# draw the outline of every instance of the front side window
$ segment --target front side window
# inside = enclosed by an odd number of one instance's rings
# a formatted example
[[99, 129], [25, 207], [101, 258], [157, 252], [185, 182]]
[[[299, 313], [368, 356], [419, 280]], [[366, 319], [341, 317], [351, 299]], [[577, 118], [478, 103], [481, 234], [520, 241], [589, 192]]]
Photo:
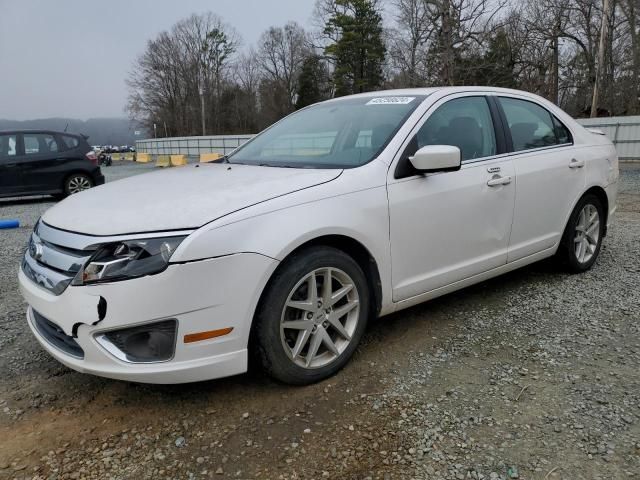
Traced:
[[16, 147], [17, 149], [17, 138], [15, 134], [9, 134], [5, 135], [0, 135], [0, 159], [11, 157], [15, 157], [17, 154]]
[[416, 135], [414, 144], [417, 150], [427, 145], [449, 145], [459, 147], [462, 161], [492, 156], [496, 154], [496, 142], [492, 119], [488, 103], [484, 97], [463, 97], [451, 100], [439, 107], [425, 122]]
[[410, 115], [426, 96], [415, 95], [413, 96], [391, 96], [348, 98], [312, 106], [290, 115], [239, 148], [228, 157], [230, 163], [288, 167], [313, 168], [350, 168], [359, 166], [369, 162], [379, 154]]
[[567, 128], [563, 125], [544, 108], [532, 102], [513, 98], [501, 97], [500, 102], [504, 111], [512, 138], [513, 148], [515, 152], [563, 144], [571, 142], [571, 137]]
[[24, 140], [25, 155], [36, 154], [51, 153], [59, 151], [57, 143], [53, 135], [47, 134], [24, 134], [23, 138]]

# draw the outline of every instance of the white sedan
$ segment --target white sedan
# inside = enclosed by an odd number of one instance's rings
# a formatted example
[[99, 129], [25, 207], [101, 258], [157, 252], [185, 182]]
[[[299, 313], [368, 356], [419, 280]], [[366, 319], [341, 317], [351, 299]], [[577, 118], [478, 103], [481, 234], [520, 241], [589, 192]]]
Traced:
[[73, 195], [46, 212], [36, 226], [19, 273], [20, 288], [28, 304], [27, 321], [36, 338], [54, 358], [78, 371], [119, 379], [156, 383], [192, 382], [246, 372], [250, 354], [277, 380], [303, 385], [329, 377], [345, 365], [356, 349], [370, 317], [382, 316], [552, 256], [573, 273], [585, 271], [595, 263], [615, 209], [618, 177], [617, 153], [607, 137], [585, 129], [554, 105], [537, 96], [514, 90], [460, 87], [375, 92], [330, 100], [291, 114], [217, 163], [192, 165], [132, 177]]

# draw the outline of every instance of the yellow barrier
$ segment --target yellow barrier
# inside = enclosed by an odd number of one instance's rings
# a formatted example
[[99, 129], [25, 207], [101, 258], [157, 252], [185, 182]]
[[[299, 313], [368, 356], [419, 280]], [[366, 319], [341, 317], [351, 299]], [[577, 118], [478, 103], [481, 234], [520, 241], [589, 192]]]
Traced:
[[200, 154], [200, 162], [202, 163], [211, 161], [216, 160], [222, 157], [224, 155], [217, 153], [202, 153], [204, 154]]
[[168, 155], [158, 155], [157, 158], [155, 165], [157, 167], [170, 167], [171, 165], [170, 156]]
[[185, 155], [181, 154], [182, 155], [171, 155], [170, 157], [170, 161], [172, 166], [182, 166], [187, 165], [187, 160]]
[[149, 153], [137, 153], [137, 156], [136, 161], [139, 162], [143, 163], [147, 163], [151, 161], [151, 157]]

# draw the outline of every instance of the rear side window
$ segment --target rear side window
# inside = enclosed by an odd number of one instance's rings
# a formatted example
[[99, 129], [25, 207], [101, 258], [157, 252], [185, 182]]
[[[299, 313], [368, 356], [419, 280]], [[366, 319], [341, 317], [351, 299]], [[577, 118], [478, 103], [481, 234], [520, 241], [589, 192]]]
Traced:
[[450, 145], [459, 147], [462, 161], [492, 156], [496, 154], [496, 142], [492, 119], [489, 107], [484, 97], [463, 97], [449, 101], [438, 108], [426, 121], [415, 136], [417, 150], [427, 145]]
[[79, 140], [75, 137], [68, 135], [61, 135], [60, 137], [62, 140], [63, 146], [65, 150], [68, 150], [76, 148], [79, 144]]
[[17, 147], [17, 138], [15, 134], [9, 134], [5, 135], [0, 135], [0, 159], [11, 157], [15, 157], [17, 153], [16, 149]]
[[569, 143], [571, 142], [571, 136], [567, 128], [562, 124], [546, 109], [532, 102], [513, 98], [501, 97], [500, 101], [506, 117], [512, 139], [514, 152]]
[[56, 141], [53, 135], [36, 133], [37, 134], [23, 134], [25, 153], [26, 155], [35, 154], [43, 154], [57, 152], [60, 150]]

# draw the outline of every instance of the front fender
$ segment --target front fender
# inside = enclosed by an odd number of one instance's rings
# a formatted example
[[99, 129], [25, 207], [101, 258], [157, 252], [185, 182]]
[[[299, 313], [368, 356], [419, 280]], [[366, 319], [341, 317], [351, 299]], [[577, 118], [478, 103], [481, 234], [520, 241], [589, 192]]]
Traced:
[[340, 235], [349, 237], [361, 243], [370, 253], [377, 263], [383, 287], [383, 302], [390, 287], [391, 277], [389, 238], [389, 220], [386, 187], [380, 186], [293, 205], [250, 216], [221, 225], [211, 225], [203, 227], [192, 234], [182, 243], [172, 258], [172, 262], [183, 262], [244, 252], [258, 253], [281, 261], [299, 246], [316, 238], [328, 235]]

